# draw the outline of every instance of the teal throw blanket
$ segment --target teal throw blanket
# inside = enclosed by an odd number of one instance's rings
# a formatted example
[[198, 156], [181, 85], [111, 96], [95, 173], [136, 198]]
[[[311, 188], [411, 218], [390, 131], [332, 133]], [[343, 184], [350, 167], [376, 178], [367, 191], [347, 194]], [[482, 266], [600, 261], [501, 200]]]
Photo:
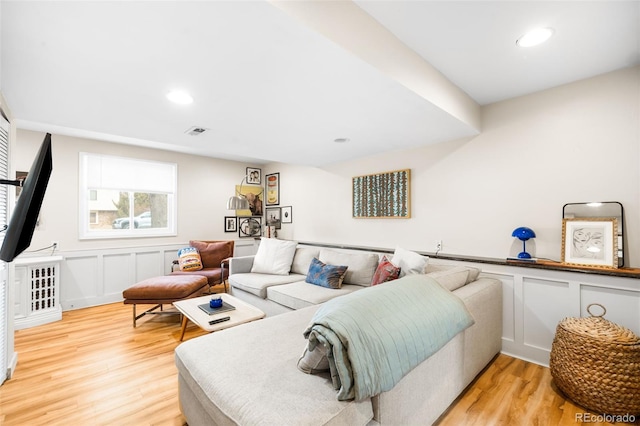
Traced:
[[339, 400], [362, 400], [393, 388], [408, 372], [437, 351], [457, 334], [475, 322], [460, 299], [427, 275], [409, 275], [400, 279], [364, 289], [330, 300], [318, 309], [304, 334], [309, 340], [308, 346], [310, 351], [320, 344], [326, 351], [334, 386]]

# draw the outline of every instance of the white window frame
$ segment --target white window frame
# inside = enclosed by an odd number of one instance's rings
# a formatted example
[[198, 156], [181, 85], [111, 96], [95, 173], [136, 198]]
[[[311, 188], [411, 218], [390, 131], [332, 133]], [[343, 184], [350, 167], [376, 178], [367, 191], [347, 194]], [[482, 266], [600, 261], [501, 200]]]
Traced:
[[[177, 235], [177, 222], [176, 218], [177, 206], [177, 164], [125, 157], [120, 157], [94, 153], [80, 152], [79, 165], [79, 239], [139, 238], [146, 237], [173, 236]], [[90, 213], [90, 190], [115, 190], [132, 193], [137, 192], [167, 194], [167, 228], [141, 228], [92, 230], [89, 226], [88, 214]], [[99, 179], [104, 184], [90, 184], [91, 180], [95, 182], [95, 174], [89, 168], [89, 163], [101, 162], [104, 158], [104, 164], [118, 163], [117, 173], [120, 183], [114, 183], [106, 179]], [[141, 171], [143, 176], [149, 175], [144, 170], [156, 170], [160, 169], [164, 171], [162, 188], [153, 187], [154, 183], [143, 183], [144, 179], [140, 179]], [[133, 224], [133, 209], [130, 218]]]

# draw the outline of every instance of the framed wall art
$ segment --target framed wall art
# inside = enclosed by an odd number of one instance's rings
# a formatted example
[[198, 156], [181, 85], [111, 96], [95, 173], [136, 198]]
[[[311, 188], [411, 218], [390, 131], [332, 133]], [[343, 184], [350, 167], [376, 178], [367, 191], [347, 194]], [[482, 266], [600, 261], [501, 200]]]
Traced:
[[265, 210], [265, 217], [266, 225], [273, 226], [277, 229], [281, 229], [281, 207], [267, 207]]
[[246, 167], [247, 184], [251, 184], [256, 185], [260, 185], [262, 184], [261, 175], [261, 169], [257, 168]]
[[224, 232], [237, 232], [237, 218], [234, 216], [225, 216], [224, 218], [225, 222], [224, 227]]
[[292, 207], [290, 206], [286, 206], [281, 208], [281, 222], [284, 223], [292, 223]]
[[239, 238], [245, 238], [260, 237], [262, 229], [261, 217], [243, 217], [238, 219]]
[[262, 186], [250, 185], [236, 185], [236, 194], [239, 194], [248, 199], [250, 208], [247, 210], [236, 210], [236, 216], [263, 216], [263, 211], [264, 189]]
[[266, 206], [279, 205], [280, 203], [279, 195], [280, 189], [280, 173], [273, 173], [265, 175], [266, 187]]
[[562, 229], [562, 262], [566, 264], [602, 268], [618, 268], [617, 229], [617, 218], [564, 218]]
[[352, 194], [353, 218], [410, 218], [410, 169], [394, 171], [355, 177], [352, 180]]

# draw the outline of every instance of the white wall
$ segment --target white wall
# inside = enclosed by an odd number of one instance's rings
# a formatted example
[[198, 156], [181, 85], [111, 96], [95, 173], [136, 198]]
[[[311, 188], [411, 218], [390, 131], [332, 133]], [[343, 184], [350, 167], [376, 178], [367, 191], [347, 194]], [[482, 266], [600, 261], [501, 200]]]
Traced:
[[[443, 240], [443, 253], [500, 258], [516, 255], [521, 249], [521, 242], [510, 236], [517, 226], [529, 226], [536, 232], [538, 238], [527, 243], [527, 251], [538, 257], [559, 260], [561, 250], [562, 208], [565, 203], [591, 201], [620, 201], [625, 209], [629, 258], [628, 266], [640, 267], [640, 67], [636, 67], [483, 107], [483, 132], [476, 137], [346, 162], [324, 169], [277, 164], [270, 165], [264, 173], [281, 172], [281, 205], [293, 206], [293, 225], [283, 225], [280, 236], [297, 240], [393, 248], [397, 245], [421, 251], [434, 251], [434, 240]], [[351, 214], [351, 177], [405, 168], [412, 169], [411, 195], [412, 219], [352, 219]]]
[[[224, 232], [224, 216], [234, 215], [233, 211], [226, 210], [226, 202], [244, 176], [247, 164], [171, 152], [57, 135], [51, 136], [54, 167], [40, 215], [40, 225], [35, 232], [29, 251], [48, 246], [54, 241], [58, 241], [62, 252], [69, 251], [162, 245], [186, 242], [191, 239], [237, 239], [237, 234]], [[79, 155], [81, 151], [178, 163], [178, 233], [177, 237], [129, 238], [98, 240], [78, 240], [78, 199]], [[28, 171], [44, 136], [38, 132], [19, 130], [12, 160], [12, 170]]]

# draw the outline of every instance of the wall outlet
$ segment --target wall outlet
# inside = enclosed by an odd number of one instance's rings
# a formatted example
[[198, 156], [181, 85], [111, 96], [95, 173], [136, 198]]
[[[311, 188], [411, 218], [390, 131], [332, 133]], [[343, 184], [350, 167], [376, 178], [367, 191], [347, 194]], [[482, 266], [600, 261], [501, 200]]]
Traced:
[[442, 250], [442, 240], [437, 240], [435, 243], [435, 251], [438, 252]]

